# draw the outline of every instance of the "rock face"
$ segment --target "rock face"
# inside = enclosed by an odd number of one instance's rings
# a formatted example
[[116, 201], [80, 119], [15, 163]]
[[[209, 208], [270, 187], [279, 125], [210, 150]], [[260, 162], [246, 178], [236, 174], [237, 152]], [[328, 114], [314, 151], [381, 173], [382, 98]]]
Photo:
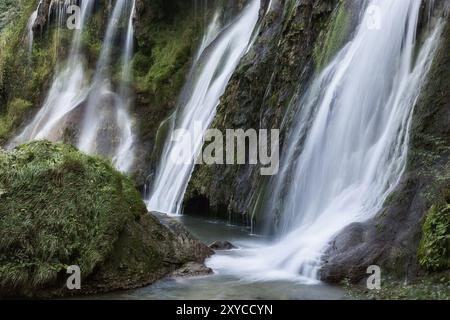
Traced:
[[[316, 67], [315, 55], [326, 35], [326, 27], [334, 24], [332, 17], [338, 1], [332, 0], [322, 1], [314, 0], [292, 1], [279, 1], [272, 1], [271, 11], [263, 12], [257, 39], [231, 79], [218, 107], [217, 115], [211, 127], [224, 131], [228, 128], [239, 129], [281, 129], [281, 148], [284, 135], [282, 121], [289, 109], [290, 103], [296, 99], [296, 93], [305, 88]], [[190, 181], [185, 200], [185, 212], [193, 214], [204, 214], [225, 219], [231, 219], [233, 223], [250, 224], [250, 217], [260, 190], [256, 187], [264, 185], [265, 180], [260, 174], [259, 167], [255, 165], [197, 165]], [[254, 225], [262, 225], [264, 217], [256, 215]]]
[[[417, 250], [421, 237], [424, 216], [435, 203], [440, 209], [449, 203], [449, 114], [448, 76], [449, 72], [449, 28], [448, 15], [442, 14], [445, 1], [435, 1], [435, 12], [448, 21], [442, 40], [442, 46], [431, 70], [428, 83], [423, 90], [415, 111], [411, 135], [409, 162], [402, 183], [386, 204], [384, 210], [375, 218], [367, 223], [350, 225], [335, 238], [323, 260], [322, 279], [326, 281], [337, 282], [347, 277], [356, 282], [366, 275], [368, 265], [378, 264], [393, 273], [412, 276], [418, 273]], [[257, 38], [252, 48], [243, 59], [232, 78], [219, 106], [212, 127], [222, 130], [227, 128], [254, 129], [281, 128], [281, 145], [290, 120], [289, 106], [298, 99], [296, 92], [304, 92], [313, 75], [321, 69], [344, 43], [352, 31], [362, 2], [348, 1], [305, 1], [274, 1], [270, 12], [264, 16]], [[197, 165], [190, 181], [184, 204], [187, 214], [199, 214], [226, 219], [234, 223], [252, 224], [256, 231], [264, 225], [276, 226], [277, 216], [267, 217], [260, 215], [257, 202], [266, 181], [259, 174], [259, 166]], [[424, 1], [421, 13], [419, 30], [426, 29], [429, 9]]]
[[[0, 243], [0, 296], [45, 297], [97, 293], [146, 285], [168, 274], [190, 262], [202, 263], [213, 251], [195, 239], [177, 223], [166, 218], [163, 226], [155, 216], [148, 214], [139, 194], [129, 180], [116, 171], [104, 160], [83, 155], [70, 146], [45, 142], [34, 142], [0, 154], [0, 228], [2, 236]], [[81, 273], [81, 290], [69, 291], [66, 286], [66, 268], [73, 265], [79, 266]]]

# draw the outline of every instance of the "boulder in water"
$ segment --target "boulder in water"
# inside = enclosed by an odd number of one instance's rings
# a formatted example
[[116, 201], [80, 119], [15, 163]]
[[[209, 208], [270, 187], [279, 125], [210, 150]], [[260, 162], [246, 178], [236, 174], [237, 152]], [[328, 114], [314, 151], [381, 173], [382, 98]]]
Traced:
[[175, 271], [170, 275], [173, 277], [190, 277], [195, 276], [208, 275], [213, 273], [212, 269], [205, 266], [204, 264], [195, 262], [188, 262], [180, 268]]
[[216, 241], [209, 246], [209, 247], [214, 250], [230, 250], [238, 248], [236, 247], [231, 243], [227, 241]]

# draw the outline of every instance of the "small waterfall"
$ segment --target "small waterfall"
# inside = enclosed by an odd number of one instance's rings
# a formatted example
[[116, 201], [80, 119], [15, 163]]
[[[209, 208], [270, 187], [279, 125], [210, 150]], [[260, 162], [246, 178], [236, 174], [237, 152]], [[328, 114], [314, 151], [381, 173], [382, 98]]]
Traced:
[[[131, 126], [132, 122], [127, 112], [129, 100], [129, 95], [124, 83], [130, 81], [130, 68], [129, 63], [131, 58], [133, 33], [132, 20], [134, 13], [134, 0], [131, 3], [123, 58], [123, 68], [119, 93], [114, 92], [111, 80], [111, 61], [113, 44], [119, 30], [119, 22], [124, 16], [125, 9], [130, 1], [126, 0], [117, 0], [109, 20], [101, 53], [97, 65], [90, 92], [87, 100], [85, 113], [78, 145], [79, 149], [87, 153], [100, 153], [111, 156], [116, 167], [123, 171], [127, 171], [133, 163], [133, 155], [132, 151], [133, 139]], [[118, 146], [111, 142], [119, 140]], [[102, 132], [106, 128], [107, 132]]]
[[[258, 20], [260, 5], [260, 0], [251, 0], [237, 17], [228, 25], [219, 31], [217, 14], [212, 21], [204, 38], [185, 89], [175, 113], [171, 118], [171, 129], [163, 150], [148, 201], [149, 210], [173, 214], [180, 214], [183, 197], [194, 166], [194, 162], [202, 147], [204, 132], [210, 125], [215, 115], [216, 108], [229, 80], [241, 58], [245, 53]], [[175, 129], [183, 130], [192, 136], [191, 147], [187, 151], [185, 141], [171, 141]], [[172, 160], [177, 158], [182, 153], [185, 160], [182, 164]], [[195, 127], [195, 123], [201, 124], [200, 131]]]
[[[71, 123], [72, 118], [80, 117], [80, 112], [85, 112], [79, 134], [78, 146], [81, 150], [92, 154], [97, 153], [111, 157], [115, 166], [120, 170], [126, 172], [132, 167], [134, 156], [133, 147], [134, 141], [131, 118], [128, 113], [128, 108], [131, 102], [131, 95], [128, 87], [131, 79], [130, 59], [132, 55], [134, 31], [132, 26], [135, 6], [135, 0], [117, 0], [109, 20], [102, 50], [97, 65], [96, 72], [90, 85], [85, 67], [85, 58], [82, 52], [82, 34], [91, 14], [93, 7], [94, 1], [88, 0], [81, 2], [81, 27], [74, 32], [71, 48], [66, 64], [57, 74], [49, 91], [42, 107], [35, 117], [10, 144], [15, 145], [32, 140], [47, 139], [53, 141], [63, 141], [67, 129], [74, 125], [78, 128], [78, 123]], [[110, 68], [112, 47], [120, 26], [119, 19], [126, 19], [126, 32], [122, 54], [122, 70], [118, 93], [114, 92], [112, 88]], [[51, 7], [55, 6], [57, 27], [61, 27], [66, 16], [67, 8], [76, 2], [69, 0], [63, 2], [57, 1], [52, 2]], [[100, 131], [101, 126], [109, 128], [107, 132]]]
[[11, 143], [13, 145], [24, 143], [31, 140], [48, 139], [54, 141], [61, 140], [64, 132], [65, 125], [65, 121], [71, 112], [78, 107], [86, 99], [89, 89], [85, 75], [84, 58], [81, 52], [81, 35], [87, 21], [91, 13], [93, 1], [83, 1], [81, 7], [81, 28], [75, 31], [66, 65], [58, 72], [50, 88], [42, 107], [31, 122], [25, 128]]
[[50, 24], [53, 20], [56, 27], [55, 34], [56, 39], [55, 42], [55, 53], [58, 54], [58, 49], [60, 45], [60, 29], [64, 27], [64, 23], [67, 16], [67, 10], [71, 4], [75, 4], [75, 0], [52, 0], [49, 5], [48, 15], [47, 20]]
[[134, 137], [132, 125], [132, 120], [128, 112], [131, 102], [130, 83], [132, 79], [131, 62], [133, 52], [134, 40], [134, 34], [133, 19], [135, 12], [135, 0], [133, 0], [130, 15], [128, 20], [128, 24], [124, 48], [123, 61], [122, 63], [123, 67], [121, 81], [119, 90], [119, 94], [122, 99], [122, 107], [117, 109], [117, 115], [119, 130], [121, 133], [121, 139], [114, 156], [113, 161], [118, 169], [124, 172], [128, 171], [133, 164], [134, 158]]
[[37, 17], [40, 8], [43, 0], [40, 0], [38, 4], [37, 8], [31, 15], [29, 19], [27, 24], [28, 36], [27, 43], [28, 41], [28, 53], [31, 60], [34, 40], [34, 30], [33, 30]]
[[[235, 273], [255, 279], [295, 279], [309, 283], [317, 281], [322, 256], [332, 238], [347, 225], [368, 220], [378, 213], [387, 197], [397, 186], [404, 170], [407, 154], [409, 129], [415, 104], [431, 64], [442, 28], [439, 23], [431, 33], [415, 58], [417, 24], [421, 0], [372, 0], [366, 8], [353, 38], [315, 80], [298, 105], [281, 164], [280, 174], [273, 179], [265, 209], [267, 214], [276, 214], [279, 222], [279, 236], [275, 244], [270, 244], [264, 248], [242, 250], [238, 257], [216, 256], [209, 261], [209, 266], [223, 273]], [[380, 21], [373, 22], [373, 9], [378, 10]]]

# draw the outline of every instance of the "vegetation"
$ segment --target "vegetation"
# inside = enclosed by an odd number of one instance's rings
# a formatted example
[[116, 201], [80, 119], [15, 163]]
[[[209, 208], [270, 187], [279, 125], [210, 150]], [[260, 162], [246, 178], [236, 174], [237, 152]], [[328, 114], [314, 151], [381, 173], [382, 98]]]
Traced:
[[0, 32], [13, 18], [17, 12], [17, 6], [15, 5], [17, 0], [0, 0]]
[[99, 158], [86, 156], [80, 153], [73, 147], [61, 144], [53, 145], [46, 141], [31, 143], [0, 154], [0, 228], [2, 235], [0, 242], [0, 287], [24, 290], [53, 284], [68, 265], [80, 265], [83, 277], [87, 277], [109, 254], [123, 227], [127, 221], [133, 221], [147, 211], [131, 181], [112, 168], [108, 162]]
[[322, 41], [319, 40], [319, 45], [316, 46], [314, 52], [314, 59], [316, 64], [317, 70], [321, 70], [339, 50], [340, 50], [348, 36], [350, 25], [350, 13], [347, 4], [341, 0], [339, 4], [336, 8], [330, 21], [325, 29], [325, 33], [321, 35]]
[[[27, 35], [26, 28], [29, 17], [36, 8], [36, 2], [31, 0], [22, 0], [15, 4], [19, 12], [15, 18], [0, 34], [0, 145], [4, 143], [14, 132], [17, 127], [22, 124], [28, 113], [27, 111], [33, 107], [40, 105], [52, 74], [59, 55], [65, 52], [56, 52], [57, 44], [56, 30], [52, 29], [44, 33], [41, 38], [36, 39], [30, 56], [26, 47]], [[62, 33], [59, 49], [65, 47], [68, 37]], [[14, 110], [16, 106], [19, 110]]]
[[0, 145], [6, 143], [7, 139], [10, 135], [13, 128], [19, 125], [25, 113], [31, 108], [32, 104], [28, 101], [20, 99], [14, 99], [8, 106], [6, 112], [0, 115]]
[[450, 269], [450, 203], [442, 207], [433, 206], [426, 215], [426, 219], [423, 228], [423, 234], [418, 253], [419, 263], [421, 267], [429, 271], [440, 271]]
[[190, 60], [191, 54], [193, 50], [192, 41], [194, 33], [193, 25], [187, 25], [182, 21], [172, 28], [158, 25], [149, 30], [149, 36], [153, 43], [150, 57], [144, 55], [139, 51], [134, 58], [134, 67], [137, 75], [136, 84], [138, 92], [149, 92], [155, 99], [155, 103], [160, 104], [164, 104], [177, 99], [177, 94], [182, 85], [185, 78], [186, 70], [186, 62]]
[[381, 290], [369, 290], [361, 285], [353, 285], [348, 281], [344, 281], [343, 285], [350, 297], [357, 299], [386, 300], [450, 300], [450, 274], [448, 271], [443, 273], [437, 273], [421, 277], [409, 283], [397, 279], [387, 278], [382, 280], [381, 286]]

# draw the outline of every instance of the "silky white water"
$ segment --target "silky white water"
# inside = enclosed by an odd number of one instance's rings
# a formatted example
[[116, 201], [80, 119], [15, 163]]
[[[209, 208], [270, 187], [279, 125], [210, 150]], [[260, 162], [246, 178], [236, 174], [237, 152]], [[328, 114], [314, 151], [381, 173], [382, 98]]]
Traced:
[[[240, 14], [229, 24], [219, 29], [217, 16], [215, 16], [205, 36], [196, 59], [185, 90], [175, 113], [171, 118], [171, 126], [167, 141], [164, 146], [150, 192], [150, 196], [147, 202], [149, 210], [173, 214], [180, 214], [182, 200], [194, 166], [194, 162], [203, 144], [203, 137], [214, 117], [219, 100], [225, 90], [226, 86], [241, 58], [245, 53], [258, 20], [260, 5], [260, 0], [252, 0], [245, 6]], [[184, 140], [172, 141], [173, 131], [181, 129], [192, 136], [192, 144], [188, 151]], [[174, 161], [181, 153], [184, 159], [183, 163]], [[195, 123], [201, 124], [201, 130], [195, 130]]]
[[[92, 154], [100, 154], [111, 157], [115, 166], [120, 170], [125, 172], [129, 170], [134, 162], [132, 120], [127, 110], [132, 99], [128, 87], [131, 77], [130, 62], [132, 53], [134, 32], [132, 24], [135, 4], [134, 0], [117, 0], [111, 13], [96, 70], [91, 83], [88, 77], [85, 66], [85, 57], [82, 51], [82, 35], [91, 14], [94, 1], [90, 0], [81, 1], [81, 15], [80, 28], [75, 30], [69, 55], [66, 64], [57, 73], [50, 88], [42, 107], [35, 117], [10, 144], [15, 145], [32, 140], [47, 139], [53, 141], [62, 141], [67, 128], [71, 125], [80, 127], [78, 146], [82, 151]], [[111, 82], [112, 76], [110, 72], [113, 41], [117, 35], [120, 26], [119, 19], [127, 19], [127, 32], [123, 46], [122, 70], [120, 82], [117, 91], [113, 90]], [[72, 1], [63, 1], [62, 10], [58, 9], [56, 16], [58, 27], [65, 27], [60, 22]], [[70, 122], [83, 113], [81, 125]], [[110, 128], [107, 132], [101, 130], [102, 126]], [[60, 2], [51, 5], [61, 6]]]
[[[277, 241], [262, 248], [243, 249], [232, 256], [212, 256], [207, 265], [220, 273], [230, 273], [257, 280], [265, 279], [294, 279], [308, 283], [317, 282], [322, 256], [332, 238], [348, 224], [367, 220], [378, 213], [387, 197], [397, 185], [405, 167], [408, 144], [408, 135], [412, 113], [422, 85], [429, 69], [441, 29], [439, 24], [422, 46], [416, 60], [414, 55], [416, 43], [416, 30], [421, 0], [372, 0], [361, 16], [361, 21], [351, 41], [339, 52], [331, 63], [318, 75], [308, 91], [297, 105], [297, 110], [282, 158], [280, 174], [273, 179], [265, 210], [268, 215], [277, 214], [279, 220]], [[372, 21], [374, 7], [381, 21]]]
[[12, 142], [12, 146], [32, 140], [47, 139], [57, 141], [61, 139], [65, 127], [64, 123], [68, 115], [83, 102], [87, 95], [89, 88], [85, 77], [84, 58], [81, 52], [81, 34], [91, 13], [93, 1], [83, 1], [81, 8], [81, 28], [75, 31], [73, 38], [70, 52], [66, 66], [61, 69], [53, 81], [43, 105], [32, 121], [25, 128]]
[[42, 0], [40, 0], [37, 7], [35, 11], [33, 11], [33, 12], [28, 20], [27, 27], [28, 33], [27, 35], [28, 51], [29, 56], [31, 59], [34, 40], [34, 33], [33, 29], [38, 15], [38, 13], [42, 5]]
[[[132, 122], [130, 118], [127, 114], [127, 106], [129, 97], [122, 88], [123, 96], [113, 91], [111, 80], [111, 72], [110, 68], [112, 55], [113, 42], [119, 30], [119, 20], [124, 17], [125, 10], [128, 0], [117, 0], [109, 20], [105, 37], [103, 43], [103, 47], [97, 65], [93, 81], [86, 105], [86, 110], [83, 121], [78, 145], [79, 149], [87, 153], [94, 153], [102, 149], [102, 153], [112, 156], [114, 164], [122, 171], [127, 171], [133, 163], [133, 156], [132, 149], [133, 139], [131, 126]], [[132, 43], [132, 18], [134, 7], [134, 0], [133, 5], [129, 12], [129, 19], [125, 46], [124, 47], [124, 60], [129, 59], [123, 63], [124, 69], [122, 72], [122, 81], [129, 80], [130, 74], [129, 62]], [[115, 136], [106, 133], [106, 137], [102, 137], [102, 129], [112, 124], [116, 130], [112, 132]], [[119, 141], [119, 146], [107, 145], [116, 139]]]

